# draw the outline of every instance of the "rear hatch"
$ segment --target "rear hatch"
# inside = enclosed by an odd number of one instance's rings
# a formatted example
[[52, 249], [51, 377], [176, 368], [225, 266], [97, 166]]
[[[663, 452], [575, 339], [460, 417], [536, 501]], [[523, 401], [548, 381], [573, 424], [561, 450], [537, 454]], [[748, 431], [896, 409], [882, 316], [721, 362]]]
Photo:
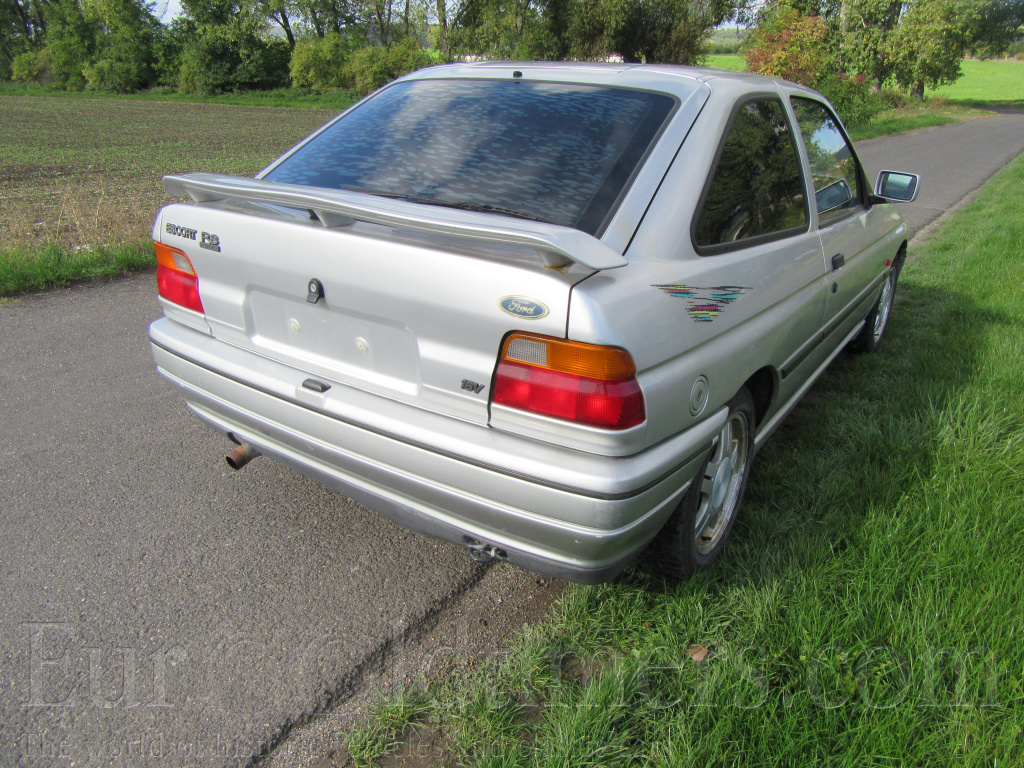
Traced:
[[[237, 211], [218, 204], [169, 206], [163, 210], [158, 224], [161, 241], [186, 252], [195, 269], [207, 322], [216, 338], [296, 368], [301, 375], [350, 386], [472, 421], [486, 423], [490, 383], [502, 339], [510, 330], [521, 329], [556, 336], [565, 335], [570, 288], [595, 270], [577, 262], [555, 268], [544, 264], [559, 258], [543, 248], [431, 234], [366, 222], [327, 228], [304, 211], [265, 205], [236, 206]], [[323, 296], [310, 295], [310, 284], [315, 281]]]
[[[603, 83], [554, 82], [518, 68], [502, 77], [490, 70], [470, 78], [424, 75], [394, 82], [345, 113], [253, 179], [195, 174], [164, 179], [168, 191], [189, 194], [199, 205], [174, 205], [163, 210], [158, 234], [166, 244], [184, 249], [193, 262], [208, 323], [215, 337], [295, 367], [305, 373], [478, 422], [486, 422], [491, 381], [503, 336], [514, 329], [565, 337], [571, 286], [597, 271], [626, 265], [624, 257], [601, 239], [680, 102], [679, 96]], [[671, 81], [697, 109], [705, 96], [695, 81], [675, 78]], [[631, 216], [638, 219], [654, 187], [654, 178], [645, 180]], [[630, 73], [612, 70], [601, 76], [616, 83]], [[661, 157], [652, 172], [659, 178], [669, 157]], [[694, 115], [685, 113], [679, 119], [688, 126]], [[308, 297], [311, 284], [324, 295]]]

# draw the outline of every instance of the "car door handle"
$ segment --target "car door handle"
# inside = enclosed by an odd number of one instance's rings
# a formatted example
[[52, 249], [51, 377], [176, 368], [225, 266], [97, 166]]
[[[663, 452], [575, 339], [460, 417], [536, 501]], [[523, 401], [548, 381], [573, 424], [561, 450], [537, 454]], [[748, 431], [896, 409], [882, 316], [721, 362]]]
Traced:
[[840, 253], [833, 256], [831, 261], [833, 270], [837, 270], [841, 268], [845, 263], [845, 256], [841, 253]]

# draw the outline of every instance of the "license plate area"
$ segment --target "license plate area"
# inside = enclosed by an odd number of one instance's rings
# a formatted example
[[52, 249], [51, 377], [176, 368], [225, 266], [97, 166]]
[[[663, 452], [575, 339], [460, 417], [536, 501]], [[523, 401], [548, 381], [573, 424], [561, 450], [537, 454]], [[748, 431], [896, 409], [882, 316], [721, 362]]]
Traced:
[[255, 348], [276, 359], [347, 382], [367, 381], [407, 393], [417, 391], [419, 383], [417, 342], [411, 330], [396, 322], [368, 316], [320, 301], [313, 305], [301, 298], [253, 288], [247, 298], [251, 342]]

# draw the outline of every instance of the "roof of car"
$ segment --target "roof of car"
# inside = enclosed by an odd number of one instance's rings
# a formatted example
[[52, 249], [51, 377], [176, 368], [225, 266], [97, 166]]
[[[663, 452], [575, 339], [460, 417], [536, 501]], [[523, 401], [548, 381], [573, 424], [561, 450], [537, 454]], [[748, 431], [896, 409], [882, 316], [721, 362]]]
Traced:
[[602, 62], [526, 61], [477, 61], [435, 66], [418, 70], [401, 79], [463, 78], [488, 78], [515, 77], [527, 81], [531, 79], [653, 89], [677, 93], [681, 90], [692, 90], [702, 84], [710, 85], [728, 83], [742, 88], [775, 90], [778, 86], [814, 93], [812, 89], [785, 80], [746, 72], [669, 64], [650, 64]]

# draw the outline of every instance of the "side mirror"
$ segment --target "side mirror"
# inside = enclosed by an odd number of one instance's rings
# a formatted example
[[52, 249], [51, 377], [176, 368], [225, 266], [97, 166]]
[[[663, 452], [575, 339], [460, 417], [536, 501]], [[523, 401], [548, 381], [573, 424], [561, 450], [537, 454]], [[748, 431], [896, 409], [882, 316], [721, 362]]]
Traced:
[[886, 202], [913, 202], [916, 198], [920, 183], [920, 176], [917, 174], [900, 172], [888, 170], [883, 170], [878, 175], [874, 190], [876, 196]]

